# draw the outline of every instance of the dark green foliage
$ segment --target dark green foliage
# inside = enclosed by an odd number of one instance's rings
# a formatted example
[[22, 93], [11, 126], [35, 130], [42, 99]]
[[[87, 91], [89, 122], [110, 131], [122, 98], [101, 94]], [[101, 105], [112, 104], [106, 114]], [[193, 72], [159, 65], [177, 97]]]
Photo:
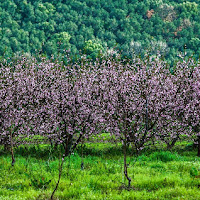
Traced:
[[198, 176], [198, 170], [194, 167], [192, 167], [190, 171], [190, 176], [194, 178], [194, 177]]
[[[142, 55], [148, 49], [154, 55], [160, 52], [172, 65], [177, 58], [178, 51], [183, 51], [186, 43], [188, 56], [193, 54], [197, 60], [200, 53], [199, 47], [200, 41], [200, 9], [198, 0], [190, 1], [178, 1], [160, 0], [156, 1], [150, 0], [141, 1], [137, 0], [132, 1], [126, 0], [121, 1], [111, 0], [110, 1], [104, 0], [76, 0], [72, 1], [36, 0], [26, 0], [22, 1], [16, 0], [2, 0], [0, 3], [0, 21], [1, 25], [0, 32], [0, 56], [11, 57], [13, 53], [21, 52], [19, 53], [27, 52], [32, 54], [43, 53], [49, 56], [53, 55], [64, 54], [66, 50], [71, 50], [72, 55], [78, 54], [80, 50], [89, 55], [89, 58], [99, 57], [109, 49], [114, 48], [122, 52], [123, 55], [131, 57], [134, 53]], [[98, 49], [88, 48], [88, 41], [92, 41], [94, 45]], [[62, 37], [64, 32], [66, 37]]]

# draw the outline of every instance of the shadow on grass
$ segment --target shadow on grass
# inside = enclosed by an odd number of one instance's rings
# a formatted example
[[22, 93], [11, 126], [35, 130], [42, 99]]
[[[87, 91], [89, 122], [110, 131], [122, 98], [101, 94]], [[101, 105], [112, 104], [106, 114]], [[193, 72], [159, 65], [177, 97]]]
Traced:
[[[140, 156], [138, 157], [148, 157], [148, 159], [156, 160], [167, 161], [177, 160], [178, 155], [183, 156], [196, 156], [196, 149], [194, 145], [189, 143], [187, 144], [181, 145], [183, 144], [177, 145], [171, 150], [167, 150], [165, 146], [161, 145], [154, 146], [148, 145], [142, 150]], [[63, 146], [59, 146], [55, 147], [50, 145], [51, 144], [39, 144], [35, 145], [31, 144], [33, 145], [22, 145], [14, 149], [16, 157], [17, 155], [22, 156], [24, 157], [29, 156], [41, 159], [47, 159], [51, 156], [53, 158], [57, 158], [64, 153], [64, 149]], [[86, 143], [83, 145], [79, 145], [75, 151], [78, 155], [88, 156], [88, 155], [100, 157], [104, 156], [106, 157], [119, 156], [123, 156], [123, 154], [122, 145], [118, 144], [106, 143]], [[136, 152], [135, 149], [130, 147], [127, 151], [127, 155], [130, 156], [136, 156]], [[2, 146], [0, 146], [0, 156], [3, 155], [10, 155], [10, 151], [4, 151]]]

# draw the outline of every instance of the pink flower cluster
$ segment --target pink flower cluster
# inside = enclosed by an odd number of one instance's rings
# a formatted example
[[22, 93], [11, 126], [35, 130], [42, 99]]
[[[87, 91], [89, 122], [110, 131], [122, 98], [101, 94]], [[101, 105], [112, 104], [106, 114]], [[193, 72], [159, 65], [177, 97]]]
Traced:
[[97, 134], [104, 130], [106, 130], [117, 139], [124, 143], [128, 144], [132, 143], [139, 152], [148, 141], [164, 141], [169, 147], [174, 145], [176, 141], [184, 137], [189, 138], [200, 135], [200, 66], [192, 60], [177, 63], [172, 73], [163, 61], [157, 60], [153, 61], [136, 59], [131, 62], [134, 64], [124, 64], [124, 62], [111, 59], [102, 62], [90, 63], [84, 66], [77, 64], [66, 66], [48, 61], [43, 61], [40, 63], [22, 61], [14, 65], [0, 66], [0, 143], [10, 143], [10, 137], [12, 136], [14, 144], [20, 143], [25, 143], [25, 139], [37, 135], [41, 135], [45, 139], [49, 139], [57, 144], [63, 144], [66, 151], [66, 155], [70, 153], [83, 138], [87, 138], [92, 134]]

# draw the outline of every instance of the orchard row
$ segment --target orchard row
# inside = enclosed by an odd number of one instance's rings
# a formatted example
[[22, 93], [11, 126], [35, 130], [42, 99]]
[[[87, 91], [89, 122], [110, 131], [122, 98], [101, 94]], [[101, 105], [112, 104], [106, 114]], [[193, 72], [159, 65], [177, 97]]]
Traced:
[[35, 61], [31, 63], [26, 60], [20, 62], [14, 65], [9, 65], [1, 66], [0, 71], [0, 125], [1, 129], [0, 142], [6, 144], [17, 145], [26, 141], [23, 139], [36, 135], [41, 135], [57, 144], [62, 143], [66, 148], [66, 156], [77, 145], [82, 138], [87, 138], [95, 134], [99, 134], [103, 131], [107, 131], [113, 136], [124, 144], [134, 144], [138, 152], [142, 149], [145, 144], [150, 140], [156, 141], [160, 140], [165, 142], [169, 148], [173, 146], [175, 142], [183, 137], [190, 139], [199, 137], [200, 117], [200, 66], [191, 60], [178, 63], [173, 69], [173, 71], [168, 69], [165, 63], [159, 60], [154, 60], [156, 61], [135, 59], [132, 64], [123, 64], [123, 62], [111, 59], [100, 63], [85, 63], [85, 66], [77, 65], [62, 66], [61, 64], [44, 61], [39, 63]]
[[[101, 133], [107, 131], [110, 135], [123, 144], [124, 154], [126, 159], [126, 149], [131, 144], [135, 146], [137, 153], [150, 141], [162, 141], [166, 143], [170, 149], [179, 139], [199, 140], [198, 156], [200, 154], [200, 65], [191, 60], [179, 62], [171, 71], [163, 61], [155, 59], [154, 61], [150, 59], [142, 60], [135, 58], [130, 64], [114, 59], [110, 59], [100, 62], [91, 63], [87, 62], [65, 66], [60, 63], [52, 63], [46, 60], [40, 62], [23, 59], [16, 64], [9, 64], [0, 66], [0, 143], [11, 150], [14, 165], [15, 162], [13, 148], [20, 144], [26, 144], [27, 138], [31, 138], [36, 135], [40, 135], [45, 140], [49, 140], [54, 145], [62, 144], [65, 150], [62, 160], [71, 153], [82, 140]], [[126, 161], [124, 167], [124, 173], [128, 180]]]

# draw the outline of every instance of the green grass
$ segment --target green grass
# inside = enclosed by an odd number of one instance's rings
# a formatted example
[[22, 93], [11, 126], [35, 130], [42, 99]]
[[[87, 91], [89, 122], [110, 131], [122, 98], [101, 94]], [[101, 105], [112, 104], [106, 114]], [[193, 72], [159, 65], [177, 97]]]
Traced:
[[[166, 199], [185, 200], [200, 200], [200, 158], [196, 157], [196, 151], [191, 148], [188, 149], [187, 144], [176, 146], [173, 151], [153, 150], [144, 151], [137, 159], [134, 157], [128, 157], [129, 166], [128, 170], [129, 174], [132, 179], [132, 188], [128, 190], [123, 186], [127, 184], [123, 174], [123, 158], [121, 146], [109, 143], [89, 143], [83, 146], [83, 159], [81, 155], [82, 151], [80, 147], [71, 157], [65, 160], [63, 173], [58, 190], [55, 194], [55, 198], [60, 200], [69, 199], [79, 200], [80, 199], [97, 200], [95, 199], [110, 200], [126, 199], [135, 200], [162, 200]], [[13, 200], [28, 199], [26, 200], [36, 199], [40, 200], [45, 199], [49, 199], [58, 177], [59, 151], [53, 152], [49, 151], [50, 147], [47, 145], [39, 145], [35, 147], [33, 145], [29, 147], [22, 146], [15, 150], [16, 156], [16, 162], [14, 167], [11, 166], [11, 156], [0, 149], [0, 200]], [[82, 158], [84, 162], [84, 170], [81, 169]], [[129, 153], [132, 153], [130, 148]]]

